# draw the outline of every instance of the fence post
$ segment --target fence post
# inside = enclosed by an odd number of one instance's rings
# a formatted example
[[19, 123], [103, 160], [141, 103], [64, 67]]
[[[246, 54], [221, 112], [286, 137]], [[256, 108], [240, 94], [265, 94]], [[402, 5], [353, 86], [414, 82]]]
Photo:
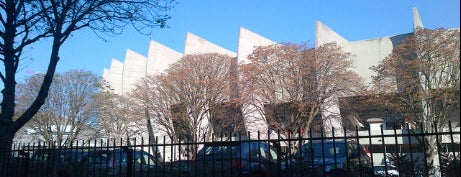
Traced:
[[25, 156], [23, 157], [25, 158], [24, 165], [24, 177], [29, 177], [29, 170], [30, 158], [29, 153], [24, 150], [20, 150], [22, 151], [19, 151], [19, 155]]
[[127, 153], [127, 164], [126, 175], [127, 177], [131, 177], [132, 176], [133, 160], [133, 152], [132, 150], [127, 147], [129, 146], [123, 146], [122, 148], [125, 153]]

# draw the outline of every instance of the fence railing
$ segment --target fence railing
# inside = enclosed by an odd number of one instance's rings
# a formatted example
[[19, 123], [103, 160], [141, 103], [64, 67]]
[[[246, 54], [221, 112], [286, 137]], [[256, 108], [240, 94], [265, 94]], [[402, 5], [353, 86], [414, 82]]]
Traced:
[[11, 152], [0, 152], [11, 154], [7, 161], [0, 163], [0, 174], [7, 177], [35, 177], [64, 176], [83, 177], [112, 176], [116, 177], [147, 176], [241, 176], [247, 175], [268, 176], [332, 176], [337, 175], [360, 176], [459, 176], [460, 162], [460, 128], [450, 128], [430, 133], [417, 130], [402, 129], [373, 131], [347, 131], [342, 135], [327, 136], [322, 133], [318, 134], [311, 132], [304, 134], [281, 136], [280, 132], [270, 131], [274, 134], [258, 132], [254, 135], [231, 137], [223, 135], [213, 137], [207, 142], [195, 142], [185, 141], [171, 142], [164, 138], [104, 140], [88, 142], [77, 142], [71, 147], [58, 147], [51, 143], [15, 143]]

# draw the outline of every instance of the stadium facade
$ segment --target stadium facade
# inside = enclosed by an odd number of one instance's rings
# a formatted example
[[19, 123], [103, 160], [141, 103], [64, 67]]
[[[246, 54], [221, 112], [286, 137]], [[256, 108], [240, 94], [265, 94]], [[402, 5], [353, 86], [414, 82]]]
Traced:
[[[182, 56], [190, 54], [211, 53], [216, 53], [225, 54], [230, 56], [236, 58], [238, 62], [249, 62], [247, 56], [252, 52], [255, 47], [271, 45], [277, 43], [245, 28], [241, 27], [239, 33], [238, 39], [237, 52], [230, 51], [213, 43], [191, 33], [187, 33], [183, 53], [178, 52], [153, 40], [150, 43], [147, 56], [144, 56], [131, 50], [127, 50], [125, 58], [123, 62], [113, 58], [109, 69], [104, 69], [103, 77], [109, 84], [116, 94], [123, 95], [130, 92], [133, 88], [135, 83], [142, 77], [152, 74], [158, 74], [163, 72], [167, 69], [169, 65], [179, 60]], [[393, 48], [401, 42], [406, 36], [410, 35], [419, 28], [423, 28], [423, 24], [416, 8], [413, 8], [413, 27], [414, 31], [407, 33], [355, 41], [349, 41], [321, 22], [316, 21], [315, 46], [317, 47], [323, 44], [335, 42], [341, 46], [345, 52], [349, 52], [355, 56], [355, 70], [367, 83], [371, 83], [371, 77], [373, 73], [369, 68], [377, 64], [392, 52]], [[341, 110], [338, 98], [332, 98], [331, 101], [335, 102], [339, 106], [331, 107], [322, 112], [322, 120], [330, 122], [323, 128], [328, 131], [333, 127], [337, 130], [342, 130], [343, 125], [340, 114]], [[255, 132], [257, 131], [266, 132], [268, 127], [262, 115], [251, 116], [252, 121], [252, 124], [246, 123], [245, 126], [247, 131]], [[352, 119], [353, 126], [362, 126], [361, 122]], [[245, 117], [244, 120], [250, 119]]]

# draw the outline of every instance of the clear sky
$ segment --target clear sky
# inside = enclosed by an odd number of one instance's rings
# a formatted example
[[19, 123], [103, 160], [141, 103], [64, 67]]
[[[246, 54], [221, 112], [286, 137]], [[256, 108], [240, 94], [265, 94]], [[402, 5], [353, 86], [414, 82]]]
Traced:
[[[154, 29], [152, 35], [143, 35], [128, 29], [121, 35], [108, 38], [104, 41], [88, 30], [77, 32], [66, 42], [61, 51], [61, 58], [56, 71], [61, 73], [72, 69], [87, 70], [101, 76], [104, 68], [109, 68], [113, 58], [123, 62], [126, 50], [130, 49], [147, 57], [149, 41], [154, 40], [179, 52], [183, 52], [186, 33], [190, 32], [220, 46], [236, 52], [239, 28], [244, 27], [267, 38], [277, 42], [288, 42], [313, 44], [315, 40], [315, 21], [321, 21], [349, 41], [353, 41], [413, 32], [413, 25], [412, 8], [417, 7], [425, 28], [460, 28], [460, 0], [454, 0], [178, 0], [176, 7], [168, 13], [173, 17], [168, 23], [169, 28], [163, 29]], [[17, 79], [20, 81], [36, 72], [45, 72], [48, 63], [50, 47], [47, 40], [36, 45], [25, 53], [26, 58], [21, 64]]]

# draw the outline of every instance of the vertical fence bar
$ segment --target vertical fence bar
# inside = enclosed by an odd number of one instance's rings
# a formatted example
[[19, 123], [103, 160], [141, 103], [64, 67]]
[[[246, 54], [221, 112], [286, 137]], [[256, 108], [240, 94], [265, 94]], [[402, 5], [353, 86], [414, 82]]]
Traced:
[[[269, 128], [268, 131], [268, 139], [272, 142], [276, 149], [277, 153], [277, 168], [276, 170], [279, 175], [282, 173], [282, 154], [281, 149], [280, 135], [278, 134], [275, 142], [271, 139], [271, 135], [272, 131], [276, 131]], [[283, 160], [285, 160], [285, 170], [289, 172], [288, 165], [288, 163], [286, 159], [284, 159]], [[275, 134], [277, 134], [276, 132]], [[283, 158], [285, 158], [284, 156]]]
[[[29, 175], [30, 169], [30, 159], [31, 161], [30, 156], [31, 154], [29, 150], [24, 150], [25, 154], [24, 153], [25, 157], [24, 170], [24, 175], [25, 177], [29, 177], [30, 173]], [[28, 142], [28, 146], [30, 147], [30, 145]]]
[[[249, 141], [251, 137], [251, 134], [248, 130], [247, 135], [247, 137], [245, 137], [245, 141], [247, 141], [248, 149], [251, 150], [251, 144], [250, 142], [252, 141]], [[252, 153], [250, 150], [248, 160], [249, 161], [251, 162], [252, 160]], [[252, 166], [250, 165], [249, 171], [252, 171]], [[241, 154], [240, 159], [241, 162], [243, 157], [243, 156]], [[241, 152], [242, 150], [244, 148], [241, 148]], [[241, 173], [240, 171], [239, 175]], [[242, 142], [241, 140], [240, 143]], [[239, 169], [242, 170], [244, 169]]]
[[[372, 163], [371, 165], [371, 169], [374, 173], [374, 161], [375, 161], [374, 157], [373, 142], [371, 136], [371, 128], [368, 128], [367, 133], [368, 131], [368, 136], [369, 146], [368, 146]], [[357, 132], [356, 134], [358, 135], [358, 127], [356, 127], [356, 132]]]
[[[356, 152], [358, 156], [358, 169], [359, 173], [358, 171], [360, 177], [364, 176], [363, 175], [362, 167], [362, 163], [361, 158], [362, 158], [364, 157], [361, 157], [360, 148], [360, 139], [358, 135], [359, 135], [358, 133], [358, 129], [356, 126], [356, 132], [357, 130], [355, 138], [356, 148], [357, 146], [356, 151], [358, 152]], [[355, 168], [354, 171], [356, 170]], [[354, 150], [353, 148], [352, 150]]]
[[[421, 123], [421, 129], [422, 133], [421, 134], [423, 147], [423, 151], [424, 153], [423, 152], [425, 162], [424, 165], [424, 172], [425, 176], [429, 176], [429, 169], [428, 169], [429, 167], [427, 163], [428, 157], [427, 157], [426, 140], [426, 136], [432, 136], [429, 134], [427, 134], [425, 137], [424, 133], [429, 133], [426, 129], [428, 128], [426, 127], [425, 126], [424, 128], [423, 123]], [[435, 128], [433, 126], [433, 124], [431, 128]]]
[[334, 153], [333, 151], [334, 155], [333, 157], [334, 159], [334, 169], [338, 168], [337, 167], [337, 157], [336, 146], [335, 133], [335, 129], [336, 128], [332, 127], [332, 137], [333, 147]]
[[[436, 123], [434, 123], [434, 128], [435, 132], [436, 140], [437, 151], [438, 159], [435, 159], [439, 161], [438, 162], [439, 166], [437, 167], [433, 166], [433, 168], [439, 168], [437, 169], [439, 173], [441, 173], [442, 177], [443, 176], [441, 166], [442, 165], [441, 160], [443, 158], [441, 154], [441, 148], [439, 140], [439, 133], [438, 128]], [[442, 131], [443, 133], [443, 130]]]
[[[233, 174], [234, 173], [233, 169], [235, 169], [232, 167], [237, 166], [238, 166], [238, 162], [235, 159], [235, 157], [233, 157], [233, 153], [229, 152], [230, 154], [230, 160], [231, 158], [230, 164], [231, 168], [230, 166], [230, 174]], [[233, 138], [232, 132], [230, 132], [229, 135], [229, 142], [233, 142], [234, 141]]]
[[[260, 148], [261, 150], [261, 145], [260, 141], [261, 143], [260, 135], [260, 131], [257, 131], [257, 138], [258, 152], [257, 152], [259, 155], [257, 157], [260, 162], [261, 160], [261, 156], [262, 156], [261, 152]], [[256, 170], [259, 170], [261, 169], [261, 163], [258, 163], [259, 169]], [[251, 160], [250, 163], [251, 165]]]
[[[452, 177], [453, 176], [460, 176], [460, 174], [459, 169], [455, 169], [458, 168], [459, 168], [459, 156], [457, 158], [455, 144], [454, 140], [453, 135], [454, 134], [452, 130], [452, 123], [453, 122], [449, 121], [449, 127], [450, 137], [451, 143], [450, 143], [453, 156], [453, 159], [452, 164], [451, 164], [448, 166], [448, 170]], [[460, 136], [461, 134], [459, 131], [458, 133], [460, 134], [457, 136]], [[458, 150], [458, 152], [458, 156], [460, 153]]]
[[[158, 157], [158, 155], [153, 153], [152, 150], [153, 146], [154, 147], [151, 143], [151, 137], [150, 134], [147, 138], [147, 153], [149, 154], [153, 154], [154, 158], [154, 162], [157, 162], [155, 164], [151, 164], [151, 162], [149, 159], [146, 163], [147, 169], [147, 176], [151, 176], [151, 166], [155, 166], [153, 167], [156, 168], [158, 167], [158, 162], [155, 161], [157, 161]], [[142, 149], [145, 149], [146, 147], [144, 140], [144, 138], [142, 138]]]
[[[181, 166], [183, 162], [180, 161], [182, 161], [181, 157], [182, 155], [181, 138], [180, 136], [178, 139], [178, 146], [177, 144], [178, 148], [177, 147], [178, 151], [178, 161], [176, 162], [178, 166], [178, 168], [177, 166], [178, 170], [182, 170], [182, 166]], [[174, 174], [173, 171], [174, 166], [172, 162], [172, 165], [170, 166], [171, 168], [167, 171], [170, 171], [169, 175]], [[187, 163], [189, 161], [186, 161], [186, 165]], [[178, 174], [180, 174], [179, 172]]]
[[[394, 127], [393, 133], [394, 131], [394, 139], [395, 143], [394, 152], [394, 156], [393, 154], [394, 159], [393, 159], [394, 161], [396, 157], [397, 159], [397, 168], [398, 172], [402, 171], [402, 168], [400, 166], [400, 155], [401, 157], [400, 153], [401, 153], [399, 149], [399, 145], [397, 133], [397, 131]], [[402, 138], [403, 141], [403, 136], [401, 136]], [[403, 134], [403, 131], [402, 132]]]
[[[166, 152], [166, 136], [163, 136], [163, 144], [162, 149], [163, 147], [163, 153], [162, 153], [165, 158]], [[165, 168], [162, 168], [162, 174], [165, 174], [166, 170], [165, 172]], [[166, 158], [162, 159], [165, 161], [163, 162], [165, 165], [166, 159]], [[171, 157], [170, 158], [171, 160]]]
[[[313, 138], [312, 140], [313, 136], [312, 129], [310, 129], [309, 134], [309, 138], [311, 138], [307, 141], [310, 143], [308, 144], [310, 149], [309, 152], [310, 156], [308, 160], [309, 160], [310, 164], [314, 164], [314, 153], [312, 149], [313, 149]], [[313, 165], [310, 165], [309, 168], [309, 172], [310, 170], [312, 174], [316, 174], [318, 170], [319, 169], [315, 169]], [[304, 175], [304, 170], [302, 172]], [[303, 166], [305, 165], [303, 164], [302, 164]]]
[[[303, 145], [301, 134], [301, 130], [299, 130], [298, 135], [298, 142], [297, 151], [300, 151], [301, 149], [302, 143]], [[290, 159], [286, 160], [286, 164], [291, 163], [289, 160]], [[295, 153], [290, 150], [289, 151], [289, 154], [293, 154]], [[302, 168], [301, 173], [305, 174], [304, 173], [304, 168]], [[301, 163], [303, 163], [304, 160], [303, 159]], [[289, 142], [291, 142], [290, 140]], [[291, 172], [291, 169], [290, 170]]]
[[[321, 129], [321, 140], [322, 152], [321, 150], [322, 156], [322, 164], [325, 164], [325, 154], [324, 139], [324, 135], [323, 126]], [[326, 177], [324, 176], [326, 176], [326, 166], [324, 165], [322, 165], [322, 176]]]
[[384, 149], [383, 153], [384, 167], [384, 172], [385, 176], [388, 176], [388, 168], [387, 159], [388, 161], [387, 156], [387, 149], [385, 141], [383, 126], [382, 124], [380, 127], [381, 138], [381, 142], [382, 140], [381, 145], [382, 145]]
[[[117, 158], [114, 153], [111, 162], [110, 159], [112, 157], [107, 157], [106, 161], [104, 163], [106, 163], [107, 164], [105, 169], [99, 168], [99, 170], [98, 170], [100, 174], [104, 171], [104, 173], [106, 173], [110, 171], [108, 170], [112, 170], [112, 174], [115, 174], [115, 168], [119, 168], [118, 170], [120, 171], [120, 169], [117, 164], [116, 163]], [[101, 139], [99, 142], [99, 146], [100, 150], [104, 150], [108, 151], [110, 146], [110, 144], [109, 143], [103, 144], [103, 140]], [[96, 149], [97, 146], [98, 148], [97, 142], [96, 140], [93, 146], [94, 148], [95, 146], [95, 155], [98, 155]], [[114, 138], [113, 146], [115, 147], [116, 145], [116, 139]], [[102, 162], [103, 164], [102, 160], [99, 161], [100, 166], [101, 166]], [[109, 168], [111, 164], [113, 168], [109, 169]], [[120, 144], [121, 146], [122, 139], [120, 139]], [[94, 165], [92, 168], [96, 169], [95, 168]], [[120, 158], [119, 161], [121, 162]], [[121, 157], [122, 156], [118, 157], [121, 158]]]
[[[172, 163], [175, 159], [175, 153], [174, 155], [176, 148], [175, 149], [174, 144], [173, 139], [170, 139], [170, 144], [167, 145], [169, 145], [170, 153], [170, 159], [168, 163], [168, 166], [171, 170], [172, 166]], [[166, 172], [162, 175], [165, 176], [168, 170], [166, 168], [165, 170]], [[166, 139], [166, 136], [165, 137]]]
[[[346, 154], [346, 165], [345, 169], [347, 173], [348, 172], [350, 171], [350, 167], [349, 160], [350, 160], [348, 156]], [[347, 132], [345, 126], [343, 126], [343, 134], [344, 132], [342, 140], [347, 143], [348, 142], [347, 139]], [[345, 147], [345, 152], [348, 152], [348, 146]], [[357, 135], [358, 137], [358, 134]]]
[[[158, 143], [158, 136], [153, 137], [155, 138], [154, 141], [155, 139], [155, 143], [157, 146], [155, 149], [155, 154], [157, 155], [161, 154], [157, 151], [159, 150]], [[154, 170], [154, 174], [157, 175], [158, 173], [158, 168], [155, 168]], [[164, 164], [164, 160], [165, 162], [164, 157], [165, 159], [164, 155], [161, 156], [163, 157], [162, 160], [163, 162], [160, 163]], [[159, 163], [158, 161], [157, 163]]]
[[[238, 148], [239, 150], [239, 154], [237, 158], [237, 162], [240, 167], [241, 165], [241, 157], [243, 156], [242, 149], [243, 148]], [[238, 142], [242, 142], [242, 134], [239, 134], [238, 141]], [[237, 174], [240, 174], [242, 169], [241, 168], [237, 168]]]
[[[411, 163], [410, 173], [414, 176], [416, 176], [415, 165], [413, 153], [412, 135], [412, 133], [410, 131], [409, 126], [408, 124], [407, 134], [408, 132], [407, 136], [408, 140], [409, 150], [411, 162], [410, 165]], [[417, 138], [416, 135], [415, 137]]]

